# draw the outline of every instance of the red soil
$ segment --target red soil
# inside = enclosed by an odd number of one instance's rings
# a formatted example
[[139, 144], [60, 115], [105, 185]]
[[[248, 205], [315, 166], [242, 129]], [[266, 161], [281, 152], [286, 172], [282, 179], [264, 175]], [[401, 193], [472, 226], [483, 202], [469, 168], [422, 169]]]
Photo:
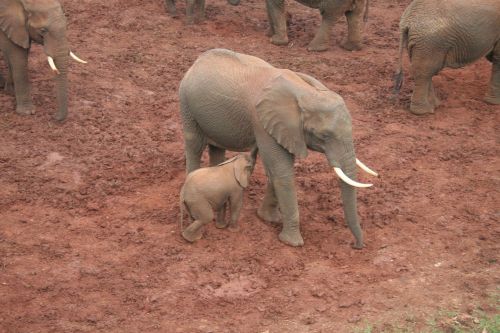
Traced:
[[[489, 297], [499, 284], [498, 254], [499, 108], [482, 103], [492, 67], [485, 59], [460, 70], [445, 70], [433, 79], [442, 103], [434, 115], [417, 117], [407, 112], [413, 82], [408, 74], [399, 101], [392, 101], [390, 93], [397, 55], [399, 17], [409, 1], [372, 0], [363, 51], [350, 53], [338, 47], [346, 33], [345, 19], [335, 26], [331, 51], [311, 54], [305, 50], [319, 23], [319, 13], [294, 2], [287, 5], [291, 16], [288, 47], [278, 47], [268, 43], [265, 5], [263, 0], [243, 0], [240, 7], [231, 7], [222, 0], [207, 0], [207, 20], [200, 25], [185, 26], [184, 1], [179, 1], [180, 18], [173, 19], [164, 13], [163, 0], [118, 1], [62, 0], [69, 21], [68, 32], [72, 47], [89, 65], [72, 64], [69, 120], [60, 125], [51, 119], [55, 109], [52, 76], [40, 46], [34, 47], [30, 60], [33, 97], [38, 112], [29, 118], [16, 115], [13, 97], [0, 94], [0, 332], [347, 332], [365, 323], [377, 323], [388, 329], [395, 323], [413, 318], [418, 328], [442, 308], [465, 312], [478, 307], [490, 312]], [[343, 96], [351, 112], [358, 157], [381, 174], [371, 187], [359, 191], [359, 211], [367, 246], [363, 251], [351, 250], [352, 235], [345, 226], [337, 182], [323, 156], [314, 153], [295, 164], [304, 248], [292, 248], [278, 242], [279, 227], [264, 223], [254, 214], [263, 196], [266, 179], [260, 162], [246, 194], [239, 233], [207, 226], [203, 239], [193, 245], [184, 242], [179, 233], [178, 193], [185, 176], [177, 88], [181, 77], [200, 53], [218, 46], [258, 56], [276, 66], [309, 73]]]

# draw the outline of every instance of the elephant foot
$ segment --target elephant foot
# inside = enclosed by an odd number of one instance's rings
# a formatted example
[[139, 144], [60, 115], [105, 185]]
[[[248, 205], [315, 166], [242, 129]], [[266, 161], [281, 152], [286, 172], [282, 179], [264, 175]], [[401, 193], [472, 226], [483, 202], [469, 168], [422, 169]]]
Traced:
[[272, 44], [280, 46], [283, 46], [288, 44], [288, 37], [286, 36], [280, 36], [275, 34], [275, 35], [272, 36], [270, 40]]
[[182, 233], [182, 237], [186, 240], [191, 243], [193, 243], [198, 240], [202, 238], [202, 232], [200, 228], [193, 230], [189, 228], [192, 226], [188, 226]]
[[65, 112], [58, 112], [54, 115], [54, 119], [59, 122], [61, 122], [65, 120], [67, 116], [67, 113]]
[[315, 52], [322, 52], [328, 50], [329, 47], [327, 42], [317, 42], [313, 40], [309, 45], [307, 48], [308, 51]]
[[229, 224], [229, 226], [228, 230], [232, 232], [237, 232], [241, 229], [240, 228], [239, 224]]
[[345, 41], [341, 46], [346, 50], [351, 51], [358, 51], [362, 49], [361, 44], [360, 42]]
[[278, 208], [277, 207], [273, 208], [267, 208], [267, 209], [261, 206], [258, 210], [257, 213], [258, 217], [267, 222], [272, 223], [279, 223], [281, 219], [280, 213]]
[[352, 248], [355, 249], [356, 249], [360, 250], [364, 248], [364, 245], [362, 241], [356, 241], [353, 245], [352, 243]]
[[434, 113], [434, 108], [432, 105], [428, 104], [419, 104], [411, 103], [410, 108], [410, 110], [413, 114], [418, 115], [430, 114]]
[[489, 104], [495, 105], [499, 105], [500, 103], [500, 96], [487, 95], [484, 99], [485, 102]]
[[16, 108], [16, 112], [20, 115], [33, 115], [35, 112], [35, 107], [31, 104], [27, 104], [29, 105], [18, 105]]
[[8, 95], [15, 95], [14, 87], [13, 84], [6, 82], [2, 85], [0, 83], [0, 86], [3, 86], [4, 88], [4, 92]]
[[304, 241], [300, 233], [297, 229], [293, 230], [282, 230], [280, 234], [279, 235], [279, 240], [288, 245], [296, 247], [304, 245]]
[[228, 227], [228, 223], [226, 221], [222, 220], [217, 220], [216, 223], [216, 228], [220, 229], [224, 229], [224, 228]]

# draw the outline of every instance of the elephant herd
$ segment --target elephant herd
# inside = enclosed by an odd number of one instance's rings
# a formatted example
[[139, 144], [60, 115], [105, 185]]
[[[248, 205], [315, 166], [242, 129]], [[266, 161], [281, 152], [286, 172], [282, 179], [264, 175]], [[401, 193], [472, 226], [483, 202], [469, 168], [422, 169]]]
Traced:
[[[342, 98], [314, 78], [304, 73], [276, 68], [259, 58], [223, 49], [214, 49], [202, 53], [180, 81], [179, 96], [184, 138], [187, 178], [181, 193], [181, 208], [185, 207], [194, 221], [181, 235], [190, 242], [201, 238], [201, 226], [214, 219], [213, 208], [217, 211], [217, 227], [235, 226], [242, 202], [242, 193], [247, 184], [258, 154], [262, 160], [268, 179], [265, 195], [257, 214], [263, 221], [282, 222], [281, 241], [292, 246], [303, 246], [293, 171], [294, 159], [307, 157], [308, 149], [322, 153], [339, 177], [345, 220], [355, 238], [354, 248], [363, 248], [363, 238], [356, 207], [356, 188], [372, 186], [356, 181], [356, 167], [372, 175], [378, 176], [355, 156], [350, 114]], [[403, 81], [403, 52], [408, 50], [415, 86], [411, 99], [410, 112], [418, 115], [432, 113], [439, 102], [432, 83], [432, 77], [445, 67], [458, 68], [485, 56], [492, 64], [491, 80], [484, 102], [500, 105], [500, 0], [413, 0], [403, 13], [400, 23], [399, 61], [393, 90], [398, 93]], [[0, 85], [6, 93], [15, 94], [17, 113], [23, 115], [34, 114], [27, 71], [28, 55], [32, 41], [42, 45], [55, 77], [58, 108], [55, 117], [59, 122], [67, 117], [67, 71], [69, 59], [85, 63], [72, 52], [66, 37], [66, 18], [58, 0], [0, 0], [0, 47], [8, 71], [6, 76], [0, 75]], [[361, 49], [363, 23], [367, 17], [369, 0], [298, 0], [301, 4], [319, 9], [322, 17], [320, 28], [307, 48], [311, 51], [325, 51], [328, 47], [332, 25], [342, 14], [347, 17], [348, 35], [343, 47], [348, 50]], [[284, 0], [266, 0], [271, 42], [276, 45], [288, 44]], [[204, 18], [204, 0], [186, 0], [187, 23], [192, 23]], [[241, 152], [252, 150], [252, 155], [240, 155], [224, 163], [226, 150]], [[208, 146], [210, 167], [201, 169], [201, 155]], [[177, 16], [174, 0], [165, 0], [168, 12]], [[226, 207], [231, 210], [230, 224], [224, 221]], [[231, 5], [238, 5], [241, 0], [227, 0]]]

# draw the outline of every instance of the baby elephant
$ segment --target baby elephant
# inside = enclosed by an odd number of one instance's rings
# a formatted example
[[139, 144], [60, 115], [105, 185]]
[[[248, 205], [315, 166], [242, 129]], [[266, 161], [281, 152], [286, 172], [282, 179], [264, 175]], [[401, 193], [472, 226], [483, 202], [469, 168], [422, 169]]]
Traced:
[[229, 202], [231, 212], [230, 227], [236, 228], [238, 219], [242, 205], [243, 195], [243, 189], [247, 187], [249, 178], [254, 168], [256, 159], [257, 149], [254, 149], [250, 155], [246, 154], [240, 154], [216, 166], [198, 169], [188, 174], [180, 193], [181, 225], [181, 230], [183, 227], [183, 208], [186, 207], [190, 216], [194, 221], [182, 232], [182, 236], [189, 242], [194, 242], [202, 237], [201, 227], [205, 224], [210, 223], [214, 217], [213, 209], [217, 212], [216, 226], [223, 229], [229, 225], [225, 221], [225, 210], [227, 202]]

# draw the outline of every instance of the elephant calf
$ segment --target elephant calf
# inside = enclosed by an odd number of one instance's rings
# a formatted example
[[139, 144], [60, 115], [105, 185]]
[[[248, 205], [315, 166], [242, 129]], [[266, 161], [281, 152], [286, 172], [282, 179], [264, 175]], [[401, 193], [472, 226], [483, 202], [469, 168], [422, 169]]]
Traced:
[[438, 73], [444, 67], [459, 68], [484, 56], [493, 64], [489, 91], [484, 100], [491, 104], [500, 104], [500, 0], [450, 0], [446, 1], [426, 0], [414, 0], [404, 12], [400, 21], [400, 32], [399, 67], [395, 76], [395, 93], [399, 92], [403, 81], [402, 60], [403, 51], [406, 46], [410, 57], [411, 68], [415, 81], [415, 86], [411, 100], [410, 112], [420, 115], [433, 112], [438, 103], [432, 82], [432, 77]]
[[[214, 217], [213, 209], [217, 212], [216, 227], [223, 228], [229, 226], [236, 229], [238, 219], [242, 205], [243, 197], [243, 189], [247, 187], [249, 178], [254, 168], [256, 159], [257, 149], [254, 149], [250, 155], [246, 154], [240, 154], [216, 166], [198, 169], [188, 174], [185, 183], [182, 188], [180, 196], [181, 218], [181, 228], [183, 228], [183, 208], [185, 206], [194, 222], [182, 231], [182, 235], [188, 242], [194, 242], [202, 237], [201, 228], [204, 224], [210, 223]], [[229, 202], [231, 213], [230, 224], [226, 223], [225, 218], [225, 209], [228, 202]]]

